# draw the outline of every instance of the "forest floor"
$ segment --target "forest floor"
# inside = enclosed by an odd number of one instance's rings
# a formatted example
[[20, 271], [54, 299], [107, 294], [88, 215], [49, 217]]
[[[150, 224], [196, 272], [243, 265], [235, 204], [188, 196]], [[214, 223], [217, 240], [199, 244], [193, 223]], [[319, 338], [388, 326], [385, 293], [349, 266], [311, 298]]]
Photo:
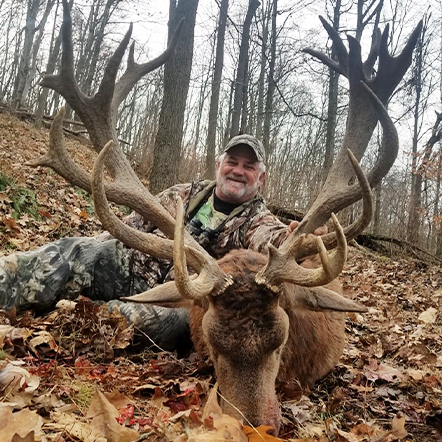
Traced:
[[[76, 302], [65, 302], [46, 315], [0, 313], [0, 442], [67, 441], [115, 441], [154, 440], [234, 441], [272, 439], [263, 428], [254, 429], [246, 428], [247, 436], [239, 422], [222, 414], [208, 397], [214, 382], [213, 371], [200, 365], [194, 353], [179, 359], [175, 354], [148, 349], [137, 344], [133, 330], [116, 311], [111, 312], [80, 297]], [[341, 276], [344, 288], [370, 309], [366, 314], [349, 314], [346, 326], [348, 341], [340, 362], [330, 374], [307, 392], [290, 385], [279, 393], [284, 423], [279, 437], [286, 440], [356, 442], [414, 441], [419, 442], [442, 441], [442, 268], [410, 258], [383, 256], [361, 248], [351, 247], [347, 265]], [[0, 113], [0, 256], [31, 249], [64, 236], [93, 235], [101, 231], [100, 223], [95, 219], [91, 199], [86, 193], [69, 185], [49, 170], [24, 166], [25, 162], [45, 153], [48, 145], [48, 133], [5, 113]], [[81, 141], [71, 138], [66, 142], [76, 160], [91, 167], [93, 155]]]

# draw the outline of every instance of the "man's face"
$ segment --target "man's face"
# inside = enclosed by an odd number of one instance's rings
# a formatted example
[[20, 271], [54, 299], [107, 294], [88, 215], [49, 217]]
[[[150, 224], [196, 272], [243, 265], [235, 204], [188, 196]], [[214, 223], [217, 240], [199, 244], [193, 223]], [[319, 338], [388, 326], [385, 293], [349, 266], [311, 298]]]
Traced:
[[263, 183], [265, 176], [265, 172], [261, 172], [258, 161], [254, 152], [249, 146], [243, 145], [239, 145], [231, 148], [226, 154], [221, 164], [217, 162], [216, 173], [216, 195], [225, 202], [241, 204], [254, 198], [259, 188]]

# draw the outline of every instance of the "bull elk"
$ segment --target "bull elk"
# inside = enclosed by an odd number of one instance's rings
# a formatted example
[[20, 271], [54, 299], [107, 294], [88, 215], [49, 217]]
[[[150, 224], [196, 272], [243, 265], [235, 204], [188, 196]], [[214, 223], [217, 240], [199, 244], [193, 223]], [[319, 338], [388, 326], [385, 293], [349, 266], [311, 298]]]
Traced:
[[[210, 356], [214, 365], [225, 412], [239, 417], [254, 425], [267, 424], [278, 430], [281, 418], [274, 384], [295, 378], [303, 385], [310, 385], [330, 371], [340, 358], [345, 342], [345, 311], [366, 311], [363, 306], [343, 296], [337, 278], [345, 263], [348, 241], [364, 229], [370, 221], [372, 202], [370, 188], [380, 183], [394, 162], [398, 149], [397, 132], [384, 106], [408, 68], [422, 24], [416, 27], [401, 53], [394, 58], [387, 50], [388, 25], [381, 36], [380, 30], [374, 34], [371, 50], [366, 61], [362, 62], [360, 44], [348, 36], [349, 51], [335, 30], [321, 17], [322, 23], [333, 43], [338, 61], [312, 49], [304, 50], [349, 79], [350, 90], [349, 113], [342, 147], [320, 194], [299, 226], [278, 249], [270, 245], [266, 255], [249, 250], [232, 251], [217, 261], [184, 230], [182, 202], [178, 201], [176, 219], [159, 204], [138, 179], [118, 145], [115, 127], [116, 114], [119, 104], [143, 75], [161, 65], [172, 52], [178, 38], [176, 32], [164, 54], [151, 62], [141, 65], [134, 63], [134, 49], [131, 45], [126, 70], [117, 83], [117, 72], [131, 35], [131, 27], [109, 62], [96, 96], [86, 97], [79, 89], [74, 77], [70, 13], [67, 1], [63, 0], [64, 20], [62, 30], [63, 55], [59, 75], [45, 77], [41, 84], [60, 93], [81, 118], [89, 132], [94, 149], [99, 152], [92, 177], [73, 162], [65, 150], [62, 132], [63, 111], [56, 117], [50, 131], [50, 148], [47, 155], [29, 164], [36, 166], [49, 166], [73, 184], [93, 192], [97, 213], [104, 227], [128, 246], [159, 257], [174, 260], [176, 280], [126, 299], [166, 306], [190, 306], [192, 338], [199, 354]], [[162, 230], [168, 239], [135, 230], [122, 223], [109, 209], [108, 200], [129, 206]], [[377, 161], [365, 177], [358, 163], [364, 154], [378, 120], [383, 133]], [[334, 214], [357, 201], [363, 196], [363, 214], [352, 224], [343, 230]], [[335, 230], [321, 238], [308, 235], [332, 216]], [[299, 264], [305, 257], [319, 252], [320, 261], [317, 266], [310, 258]], [[115, 180], [103, 181], [104, 166]], [[188, 276], [187, 265], [194, 270], [194, 275]], [[352, 183], [356, 173], [358, 183]]]

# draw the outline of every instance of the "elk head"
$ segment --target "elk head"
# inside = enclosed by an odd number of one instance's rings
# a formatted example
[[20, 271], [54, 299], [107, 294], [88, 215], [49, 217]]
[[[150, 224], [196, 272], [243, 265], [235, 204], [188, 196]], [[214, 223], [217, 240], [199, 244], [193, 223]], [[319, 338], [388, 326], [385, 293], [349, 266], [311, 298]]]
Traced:
[[[126, 299], [166, 306], [193, 305], [198, 309], [194, 315], [192, 329], [195, 341], [203, 342], [214, 363], [226, 411], [241, 417], [255, 425], [266, 423], [279, 428], [279, 409], [275, 391], [275, 381], [297, 376], [306, 385], [327, 373], [337, 361], [344, 344], [344, 322], [342, 311], [365, 311], [364, 307], [342, 296], [329, 286], [342, 270], [347, 254], [346, 239], [353, 238], [368, 225], [371, 215], [371, 200], [370, 187], [378, 184], [394, 162], [398, 147], [397, 132], [384, 106], [410, 64], [411, 55], [422, 25], [416, 28], [399, 57], [391, 57], [387, 51], [388, 28], [383, 35], [377, 34], [367, 62], [362, 63], [359, 43], [349, 37], [349, 53], [336, 31], [321, 19], [337, 50], [338, 63], [316, 51], [305, 50], [327, 65], [346, 76], [350, 83], [350, 100], [346, 134], [342, 148], [322, 191], [301, 224], [278, 249], [269, 244], [267, 256], [248, 250], [234, 251], [217, 261], [193, 239], [183, 226], [182, 203], [178, 202], [176, 220], [160, 205], [141, 183], [118, 146], [114, 126], [117, 107], [142, 75], [159, 66], [172, 51], [177, 39], [175, 35], [165, 54], [142, 66], [134, 62], [132, 45], [126, 71], [117, 83], [116, 75], [130, 37], [129, 31], [108, 64], [98, 93], [93, 97], [83, 95], [76, 84], [73, 69], [70, 14], [67, 2], [63, 0], [64, 18], [62, 29], [63, 56], [61, 74], [44, 78], [42, 84], [59, 92], [85, 123], [95, 149], [99, 154], [91, 177], [69, 158], [63, 143], [62, 126], [63, 112], [59, 113], [51, 128], [49, 152], [42, 158], [29, 164], [49, 166], [73, 184], [93, 192], [97, 214], [106, 229], [128, 246], [158, 257], [175, 260], [175, 281], [158, 286], [148, 292]], [[168, 239], [135, 230], [122, 223], [109, 209], [107, 199], [130, 207], [162, 230]], [[383, 139], [377, 163], [365, 178], [358, 164], [365, 151], [378, 119], [383, 128]], [[364, 201], [362, 214], [355, 223], [343, 229], [333, 214], [358, 200], [362, 196]], [[307, 235], [325, 222], [331, 216], [336, 230], [320, 239]], [[300, 260], [318, 251], [321, 261], [320, 266], [311, 270], [298, 264]], [[105, 165], [114, 179], [112, 183], [103, 180], [103, 172]], [[377, 76], [367, 76], [375, 62], [379, 58]], [[350, 184], [355, 173], [359, 184]], [[189, 277], [187, 265], [196, 272]], [[331, 255], [326, 251], [335, 248]]]

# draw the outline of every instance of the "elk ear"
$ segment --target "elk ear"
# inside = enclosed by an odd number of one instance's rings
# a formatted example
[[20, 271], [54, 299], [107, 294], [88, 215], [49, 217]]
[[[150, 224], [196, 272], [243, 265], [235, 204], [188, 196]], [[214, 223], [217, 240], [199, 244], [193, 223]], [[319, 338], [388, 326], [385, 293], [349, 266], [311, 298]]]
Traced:
[[297, 287], [295, 299], [295, 305], [308, 310], [320, 311], [321, 310], [328, 310], [346, 312], [367, 312], [368, 308], [359, 303], [346, 298], [333, 291], [323, 287], [308, 288], [304, 287]]
[[127, 297], [119, 298], [122, 300], [131, 302], [155, 305], [163, 307], [176, 308], [182, 307], [189, 308], [193, 306], [193, 301], [182, 297], [179, 292], [174, 281], [170, 281], [159, 285], [149, 290], [139, 294]]

